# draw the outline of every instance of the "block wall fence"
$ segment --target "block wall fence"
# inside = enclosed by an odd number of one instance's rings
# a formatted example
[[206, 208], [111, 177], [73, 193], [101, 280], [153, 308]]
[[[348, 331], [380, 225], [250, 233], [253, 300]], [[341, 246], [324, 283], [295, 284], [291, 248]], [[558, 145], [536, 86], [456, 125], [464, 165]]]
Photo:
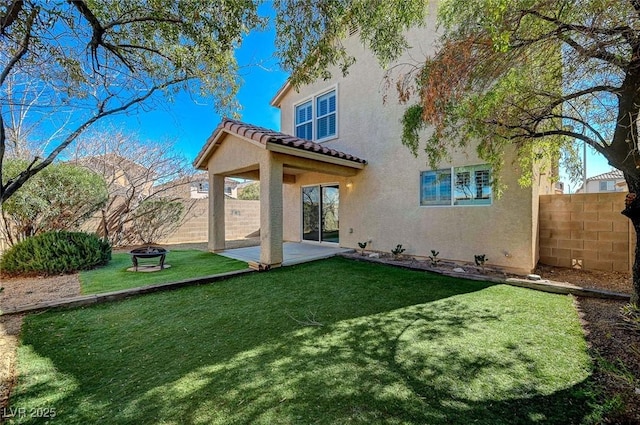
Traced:
[[622, 215], [626, 193], [603, 193], [560, 195], [541, 195], [539, 201], [539, 262], [548, 265], [566, 267], [572, 267], [579, 263], [584, 270], [596, 270], [629, 272], [633, 262], [635, 246], [635, 232], [628, 218]]
[[[242, 239], [252, 235], [256, 235], [260, 227], [260, 201], [225, 199], [225, 238], [229, 240]], [[193, 243], [204, 242], [208, 242], [208, 199], [198, 199], [180, 227], [171, 235], [160, 242], [164, 244]]]

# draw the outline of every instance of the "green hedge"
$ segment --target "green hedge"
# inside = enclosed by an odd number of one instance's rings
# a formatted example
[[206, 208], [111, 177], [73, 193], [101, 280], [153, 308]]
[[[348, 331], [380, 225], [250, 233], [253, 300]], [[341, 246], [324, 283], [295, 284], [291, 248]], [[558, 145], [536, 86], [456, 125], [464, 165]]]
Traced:
[[46, 233], [29, 238], [15, 245], [5, 252], [0, 260], [0, 271], [5, 275], [52, 275], [70, 273], [88, 269], [107, 264], [111, 258], [111, 247], [109, 243], [92, 234], [77, 232], [56, 231]]

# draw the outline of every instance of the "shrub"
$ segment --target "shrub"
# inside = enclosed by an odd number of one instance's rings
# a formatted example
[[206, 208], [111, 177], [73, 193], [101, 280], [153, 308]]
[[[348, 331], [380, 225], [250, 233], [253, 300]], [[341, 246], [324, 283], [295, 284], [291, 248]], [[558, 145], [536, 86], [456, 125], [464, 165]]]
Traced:
[[24, 240], [6, 251], [0, 259], [0, 271], [6, 275], [51, 275], [69, 273], [93, 268], [97, 266], [107, 264], [111, 258], [111, 247], [108, 242], [100, 239], [94, 234], [78, 232], [57, 231], [44, 233]]
[[395, 249], [392, 249], [391, 252], [395, 258], [399, 257], [402, 253], [406, 251], [402, 246], [402, 244], [398, 244]]
[[[83, 167], [66, 163], [53, 163], [31, 178], [9, 198], [3, 204], [1, 222], [10, 245], [46, 232], [63, 230], [68, 231], [78, 230], [97, 211], [104, 206], [108, 198], [107, 185], [103, 177]], [[5, 185], [8, 178], [17, 176], [20, 171], [28, 168], [28, 161], [12, 159], [5, 164], [7, 172], [3, 176]]]

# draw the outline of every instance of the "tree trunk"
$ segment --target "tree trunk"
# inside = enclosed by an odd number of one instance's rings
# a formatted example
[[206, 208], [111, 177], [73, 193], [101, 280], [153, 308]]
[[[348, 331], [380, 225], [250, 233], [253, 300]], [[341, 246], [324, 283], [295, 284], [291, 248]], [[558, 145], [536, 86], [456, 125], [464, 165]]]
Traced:
[[625, 202], [625, 208], [622, 212], [622, 214], [628, 217], [631, 221], [635, 231], [636, 237], [636, 245], [634, 254], [634, 258], [632, 270], [632, 278], [633, 292], [631, 300], [631, 303], [638, 305], [640, 300], [639, 298], [640, 290], [640, 198], [634, 193], [629, 193]]

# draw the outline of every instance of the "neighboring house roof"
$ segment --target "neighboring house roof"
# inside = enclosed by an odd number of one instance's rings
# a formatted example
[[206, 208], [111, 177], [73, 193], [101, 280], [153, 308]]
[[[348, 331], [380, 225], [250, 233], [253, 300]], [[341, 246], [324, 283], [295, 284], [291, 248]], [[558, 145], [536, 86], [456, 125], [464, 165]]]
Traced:
[[623, 175], [622, 171], [615, 169], [608, 172], [588, 178], [587, 181], [606, 180], [617, 180], [624, 179], [624, 175]]
[[109, 153], [102, 155], [97, 155], [84, 157], [73, 160], [71, 160], [88, 168], [92, 168], [104, 166], [109, 166], [116, 170], [132, 173], [141, 174], [145, 174], [149, 172], [148, 168], [130, 159], [116, 153]]
[[194, 161], [194, 166], [200, 169], [204, 166], [207, 159], [221, 141], [221, 137], [223, 133], [234, 134], [243, 138], [251, 140], [260, 144], [268, 148], [269, 144], [281, 145], [293, 149], [322, 155], [364, 165], [367, 161], [349, 154], [335, 150], [314, 142], [289, 135], [265, 128], [230, 119], [224, 119], [209, 138], [199, 153]]

